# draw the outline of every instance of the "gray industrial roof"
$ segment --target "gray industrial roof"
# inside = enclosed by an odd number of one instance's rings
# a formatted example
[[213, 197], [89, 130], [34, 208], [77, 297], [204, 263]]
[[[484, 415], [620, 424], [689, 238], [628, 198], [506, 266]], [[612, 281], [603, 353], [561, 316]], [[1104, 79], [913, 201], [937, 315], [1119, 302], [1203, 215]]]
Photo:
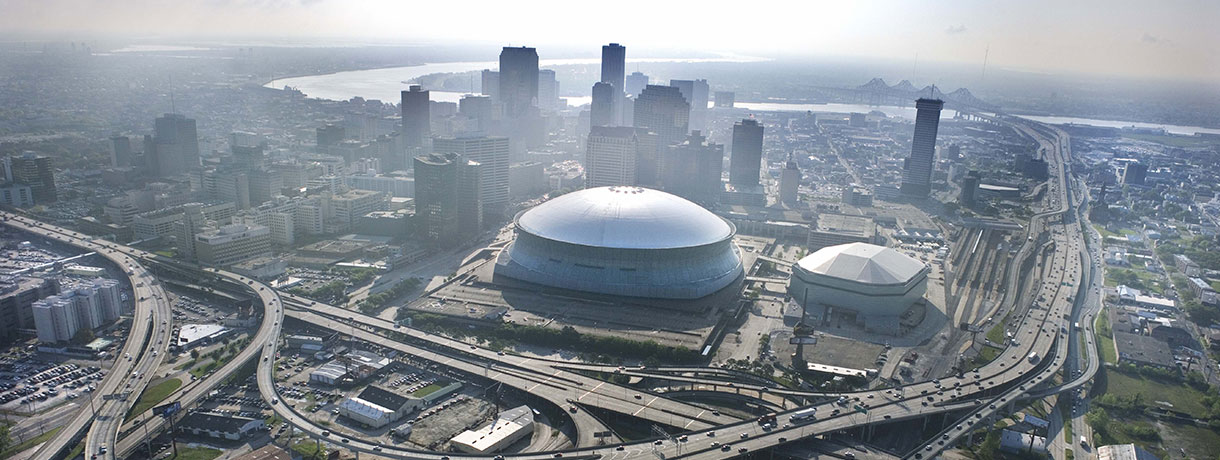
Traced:
[[585, 246], [633, 249], [658, 249], [700, 246], [724, 240], [732, 236], [735, 231], [731, 224], [695, 203], [665, 192], [637, 187], [616, 186], [587, 189], [565, 194], [524, 212], [517, 218], [517, 225], [522, 230], [547, 239]]

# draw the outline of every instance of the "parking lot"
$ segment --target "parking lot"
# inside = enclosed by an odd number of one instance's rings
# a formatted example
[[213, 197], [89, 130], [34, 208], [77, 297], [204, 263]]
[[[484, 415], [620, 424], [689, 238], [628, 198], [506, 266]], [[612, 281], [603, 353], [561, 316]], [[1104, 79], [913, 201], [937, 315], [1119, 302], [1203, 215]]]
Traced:
[[90, 366], [74, 363], [57, 364], [37, 359], [31, 355], [20, 358], [7, 357], [0, 360], [0, 410], [31, 414], [37, 413], [95, 390], [97, 384], [106, 375], [106, 371], [96, 366]]

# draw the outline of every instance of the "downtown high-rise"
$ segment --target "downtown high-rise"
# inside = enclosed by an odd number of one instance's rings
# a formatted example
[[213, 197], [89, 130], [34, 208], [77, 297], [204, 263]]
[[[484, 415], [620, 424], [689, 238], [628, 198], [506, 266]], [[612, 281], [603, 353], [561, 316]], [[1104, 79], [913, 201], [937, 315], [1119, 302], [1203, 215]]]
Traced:
[[927, 197], [931, 190], [931, 177], [934, 164], [936, 140], [940, 115], [944, 102], [938, 99], [921, 98], [916, 101], [917, 116], [910, 156], [905, 160], [900, 191], [903, 195], [914, 198]]
[[498, 85], [499, 83], [498, 97], [503, 104], [506, 117], [513, 119], [522, 117], [529, 113], [529, 109], [536, 104], [539, 93], [539, 71], [538, 54], [534, 48], [524, 47], [504, 47], [499, 58]]
[[743, 186], [758, 186], [760, 182], [763, 135], [764, 128], [756, 119], [744, 119], [733, 125], [730, 163], [729, 180], [731, 184]]
[[200, 166], [200, 155], [196, 121], [179, 114], [164, 114], [155, 120], [154, 135], [145, 137], [145, 150], [144, 154], [147, 171], [153, 176], [164, 177], [183, 173]]
[[424, 90], [418, 85], [411, 85], [409, 89], [401, 92], [402, 139], [405, 146], [409, 149], [425, 147], [425, 143], [429, 139], [431, 130], [430, 125], [430, 108], [429, 91]]
[[620, 91], [624, 91], [625, 65], [625, 47], [615, 43], [611, 43], [602, 47], [601, 66], [601, 82], [611, 84]]

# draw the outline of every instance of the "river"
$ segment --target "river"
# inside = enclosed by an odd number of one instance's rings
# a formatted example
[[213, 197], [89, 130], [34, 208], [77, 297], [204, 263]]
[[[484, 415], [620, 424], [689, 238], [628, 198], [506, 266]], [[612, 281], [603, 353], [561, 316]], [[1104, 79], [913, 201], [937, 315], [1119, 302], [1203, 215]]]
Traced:
[[[498, 68], [498, 61], [432, 63], [414, 66], [348, 71], [326, 74], [275, 79], [265, 84], [268, 88], [279, 89], [293, 87], [309, 97], [333, 100], [346, 100], [356, 97], [392, 102], [398, 102], [402, 90], [406, 89], [406, 82], [425, 75], [441, 73], [458, 73]], [[843, 113], [880, 111], [890, 116], [914, 119], [915, 107], [877, 106], [832, 103], [817, 104], [770, 101], [766, 102], [736, 102], [735, 107], [758, 112], [807, 111], [818, 113]], [[1053, 116], [1021, 115], [1025, 118], [1049, 124], [1073, 123], [1093, 126], [1118, 128], [1134, 126], [1141, 128], [1163, 129], [1172, 134], [1191, 135], [1198, 133], [1220, 134], [1220, 129], [1152, 123]], [[725, 57], [721, 58], [643, 58], [627, 59], [627, 63], [688, 62], [756, 62], [762, 59], [747, 57]], [[541, 68], [568, 65], [596, 65], [601, 61], [596, 58], [577, 58], [573, 59], [547, 59], [538, 61]], [[431, 100], [457, 103], [467, 92], [430, 91]], [[564, 97], [572, 107], [588, 104], [591, 96]], [[955, 116], [955, 111], [947, 110], [942, 113], [942, 119]]]

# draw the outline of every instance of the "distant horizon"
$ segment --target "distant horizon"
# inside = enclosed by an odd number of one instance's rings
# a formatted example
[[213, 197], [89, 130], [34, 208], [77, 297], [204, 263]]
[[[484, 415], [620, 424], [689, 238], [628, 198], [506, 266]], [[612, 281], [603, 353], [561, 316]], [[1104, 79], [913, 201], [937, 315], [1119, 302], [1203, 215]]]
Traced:
[[629, 52], [667, 49], [682, 52], [713, 50], [750, 55], [810, 57], [839, 56], [972, 64], [1042, 73], [1123, 76], [1212, 83], [1220, 78], [1220, 30], [1209, 23], [1220, 15], [1220, 2], [1181, 0], [1152, 4], [1129, 0], [1086, 0], [1064, 4], [1050, 0], [946, 4], [934, 2], [881, 2], [862, 4], [817, 1], [765, 3], [743, 7], [735, 4], [705, 5], [701, 7], [629, 0], [611, 7], [597, 8], [546, 1], [512, 4], [473, 0], [457, 12], [447, 5], [398, 3], [391, 0], [329, 0], [225, 2], [187, 1], [170, 3], [136, 0], [114, 4], [89, 0], [0, 0], [6, 13], [0, 24], [9, 36], [53, 37], [65, 41], [126, 37], [165, 40], [271, 41], [319, 44], [333, 42], [398, 46], [447, 46], [457, 44], [529, 45], [559, 49], [583, 49], [614, 41], [625, 44]]
[[[437, 43], [424, 40], [371, 39], [356, 37], [323, 37], [259, 36], [243, 37], [165, 36], [154, 37], [116, 34], [96, 34], [70, 39], [47, 36], [60, 34], [48, 32], [1, 32], [0, 37], [0, 53], [6, 52], [5, 45], [30, 44], [84, 43], [92, 46], [101, 43], [105, 48], [94, 52], [113, 52], [157, 54], [174, 51], [201, 52], [249, 47], [323, 49], [396, 48], [426, 48], [435, 46], [479, 51], [488, 55], [481, 60], [493, 60], [503, 46], [526, 46], [538, 49], [541, 59], [563, 59], [600, 58], [600, 44], [592, 48], [570, 44], [526, 44], [473, 41]], [[742, 59], [742, 63], [755, 62], [801, 63], [810, 60], [841, 61], [898, 65], [909, 65], [915, 60], [895, 57], [838, 54], [756, 53], [752, 55], [728, 51], [681, 49], [677, 48], [644, 48], [641, 57], [638, 47], [628, 46], [628, 63], [644, 59], [729, 57]], [[1220, 91], [1220, 78], [1179, 76], [1127, 75], [1062, 69], [1058, 70], [993, 64], [987, 63], [986, 72], [1004, 72], [1039, 77], [1075, 79], [1100, 79], [1133, 83], [1163, 82], [1201, 84]], [[982, 62], [958, 60], [921, 60], [916, 64], [920, 67], [976, 67], [978, 72], [983, 73]], [[183, 50], [119, 50], [135, 46], [179, 47]], [[414, 65], [425, 63], [462, 62], [462, 58], [427, 60]], [[899, 79], [885, 79], [892, 84], [905, 79], [920, 87], [926, 86], [904, 76]]]

